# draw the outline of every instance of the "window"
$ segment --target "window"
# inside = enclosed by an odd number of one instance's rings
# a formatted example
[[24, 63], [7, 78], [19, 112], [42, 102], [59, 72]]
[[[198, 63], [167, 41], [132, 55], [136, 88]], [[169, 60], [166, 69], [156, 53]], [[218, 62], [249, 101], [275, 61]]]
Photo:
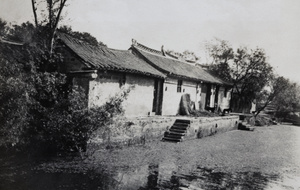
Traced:
[[177, 92], [181, 92], [182, 90], [182, 80], [178, 80], [177, 87]]
[[228, 89], [226, 88], [225, 87], [224, 94], [224, 98], [228, 97], [227, 96], [227, 93]]

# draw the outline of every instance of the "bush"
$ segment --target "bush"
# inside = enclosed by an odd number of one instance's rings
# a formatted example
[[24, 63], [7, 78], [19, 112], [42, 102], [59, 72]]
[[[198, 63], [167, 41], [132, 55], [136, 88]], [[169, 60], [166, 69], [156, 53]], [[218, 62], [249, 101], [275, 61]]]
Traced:
[[[87, 109], [85, 103], [86, 98], [83, 90], [79, 88], [75, 88], [70, 94], [67, 99], [62, 100], [53, 107], [44, 109], [37, 114], [39, 118], [34, 118], [33, 123], [32, 124], [24, 135], [28, 138], [29, 145], [34, 147], [34, 149], [40, 151], [39, 147], [47, 153], [68, 152], [79, 152], [86, 151], [87, 143], [95, 134], [93, 132], [101, 133], [109, 141], [113, 129], [112, 125], [114, 118], [124, 113], [122, 103], [126, 98], [131, 89], [124, 89], [115, 96], [109, 99], [103, 106]], [[37, 147], [32, 145], [39, 145]]]
[[40, 31], [33, 31], [31, 40], [36, 40], [22, 46], [14, 46], [0, 42], [0, 102], [1, 106], [0, 111], [0, 146], [8, 148], [17, 147], [23, 150], [27, 150], [36, 152], [55, 153], [59, 151], [84, 151], [88, 140], [93, 136], [93, 132], [98, 129], [109, 138], [113, 130], [109, 127], [112, 123], [115, 116], [123, 114], [122, 103], [130, 91], [130, 88], [121, 90], [122, 92], [111, 98], [107, 103], [102, 106], [88, 110], [85, 103], [87, 99], [83, 90], [78, 87], [71, 86], [66, 75], [56, 72], [57, 65], [61, 62], [61, 57], [55, 54], [50, 55], [44, 47], [43, 36]]

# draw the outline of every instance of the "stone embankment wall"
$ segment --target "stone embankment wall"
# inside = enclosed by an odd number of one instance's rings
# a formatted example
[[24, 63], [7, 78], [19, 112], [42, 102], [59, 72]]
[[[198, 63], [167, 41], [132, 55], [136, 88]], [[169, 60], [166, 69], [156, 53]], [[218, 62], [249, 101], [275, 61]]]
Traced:
[[[113, 137], [110, 138], [112, 144], [124, 146], [127, 146], [135, 144], [143, 144], [149, 141], [157, 140], [161, 140], [165, 133], [174, 123], [176, 119], [186, 119], [191, 120], [191, 124], [187, 131], [187, 134], [184, 140], [191, 139], [201, 138], [207, 136], [215, 135], [215, 134], [237, 129], [239, 118], [238, 116], [209, 117], [196, 117], [198, 118], [190, 117], [170, 117], [157, 116], [153, 117], [144, 117], [126, 118], [118, 123], [122, 123], [121, 127], [127, 128], [124, 130], [124, 134]], [[103, 140], [98, 139], [97, 142], [103, 142]]]
[[224, 116], [222, 117], [216, 117], [204, 118], [206, 117], [199, 118], [195, 118], [191, 120], [191, 125], [187, 132], [187, 136], [186, 139], [203, 138], [201, 137], [209, 136], [213, 135], [217, 133], [221, 133], [232, 130], [237, 129], [239, 118], [238, 116]]

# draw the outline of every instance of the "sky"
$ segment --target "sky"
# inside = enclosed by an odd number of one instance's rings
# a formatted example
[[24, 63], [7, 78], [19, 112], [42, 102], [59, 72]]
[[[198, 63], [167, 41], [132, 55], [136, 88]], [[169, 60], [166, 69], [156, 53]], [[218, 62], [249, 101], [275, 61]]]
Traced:
[[[160, 50], [163, 44], [165, 49], [181, 52], [188, 50], [192, 51], [201, 58], [200, 62], [206, 63], [207, 59], [205, 52], [205, 43], [217, 38], [228, 41], [235, 48], [246, 46], [252, 49], [258, 47], [264, 49], [268, 58], [268, 62], [274, 67], [275, 72], [300, 84], [300, 0], [179, 0], [69, 0], [68, 5], [63, 11], [64, 20], [59, 24], [71, 26], [74, 31], [88, 32], [107, 45], [111, 48], [118, 49], [128, 49], [131, 44], [131, 39], [135, 39], [140, 43], [154, 49]], [[33, 15], [31, 5], [31, 0], [0, 0], [0, 18], [12, 23], [17, 24], [28, 21], [33, 22]]]

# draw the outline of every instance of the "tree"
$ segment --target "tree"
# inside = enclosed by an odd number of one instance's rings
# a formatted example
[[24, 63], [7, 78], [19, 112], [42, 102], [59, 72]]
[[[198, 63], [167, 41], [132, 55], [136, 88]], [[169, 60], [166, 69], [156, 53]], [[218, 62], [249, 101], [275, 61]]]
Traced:
[[267, 61], [267, 58], [263, 49], [259, 48], [253, 50], [249, 50], [245, 47], [238, 48], [235, 52], [229, 43], [223, 40], [217, 40], [211, 44], [207, 44], [207, 48], [209, 55], [212, 59], [212, 62], [209, 66], [209, 70], [211, 71], [224, 80], [232, 83], [234, 88], [233, 101], [233, 110], [240, 112], [244, 112], [250, 104], [256, 97], [256, 93], [261, 91], [273, 76], [273, 69]]
[[232, 47], [231, 46], [227, 41], [218, 39], [216, 38], [213, 42], [209, 43], [206, 43], [206, 49], [210, 58], [211, 58], [209, 62], [208, 69], [213, 73], [219, 77], [226, 81], [231, 82], [232, 80], [231, 70], [229, 65], [233, 60], [234, 56], [234, 52]]
[[7, 33], [7, 29], [8, 29], [6, 25], [7, 25], [7, 22], [0, 18], [0, 37], [5, 37], [5, 36]]
[[[61, 14], [63, 10], [63, 9], [66, 5], [67, 0], [41, 0], [38, 4], [36, 0], [31, 0], [34, 17], [35, 24], [37, 28], [40, 26], [45, 26], [47, 31], [48, 31], [48, 35], [46, 37], [47, 45], [50, 55], [52, 54], [53, 50], [54, 39], [58, 24], [61, 19]], [[45, 15], [41, 14], [41, 19], [40, 17], [39, 19], [37, 14], [38, 10], [41, 12], [46, 12], [47, 15]], [[46, 6], [44, 8], [40, 8], [38, 7], [42, 5]]]
[[22, 25], [13, 25], [7, 29], [7, 31], [5, 35], [6, 38], [12, 41], [26, 43], [30, 43], [33, 41], [32, 37], [33, 37], [36, 30], [34, 25], [32, 23], [28, 22], [24, 23], [20, 24]]
[[246, 48], [237, 49], [237, 53], [235, 57], [232, 71], [234, 86], [239, 97], [245, 98], [245, 101], [251, 101], [256, 98], [256, 93], [261, 91], [273, 76], [272, 67], [266, 62], [266, 58], [264, 50], [258, 48], [249, 52]]
[[[279, 102], [278, 100], [280, 100], [283, 93], [290, 90], [290, 84], [289, 80], [281, 76], [277, 77], [273, 77], [262, 91], [258, 92], [256, 96], [257, 104], [257, 109], [255, 115], [255, 117], [268, 106], [272, 103], [276, 110], [282, 107]], [[277, 102], [276, 100], [277, 98]]]
[[38, 42], [39, 38], [36, 38], [37, 33], [33, 25], [29, 23], [24, 23], [20, 25], [6, 26], [7, 28], [5, 35], [8, 41], [13, 40], [27, 42], [20, 45], [13, 44], [15, 43], [0, 42], [0, 83], [1, 91], [0, 95], [1, 109], [0, 118], [1, 128], [0, 130], [1, 136], [5, 137], [4, 143], [12, 145], [17, 144], [26, 144], [33, 139], [29, 131], [38, 126], [33, 124], [36, 121], [41, 121], [38, 115], [42, 112], [46, 111], [44, 104], [51, 101], [57, 100], [59, 85], [65, 83], [65, 79], [64, 76], [57, 73], [51, 73], [45, 72], [45, 70], [40, 68], [47, 60], [44, 56], [44, 50], [39, 48]]
[[284, 84], [284, 87], [278, 92], [277, 96], [275, 96], [273, 101], [272, 103], [275, 107], [275, 116], [281, 118], [285, 118], [289, 113], [298, 112], [299, 112], [300, 108], [300, 88], [299, 84], [291, 82], [287, 79], [284, 79], [283, 77], [282, 87]]
[[228, 64], [228, 62], [234, 58], [234, 52], [232, 47], [227, 41], [216, 38], [213, 41], [209, 42], [206, 43], [205, 47], [211, 59], [210, 64], [216, 64], [223, 63]]
[[[126, 88], [121, 95], [112, 98], [104, 106], [88, 110], [85, 104], [86, 97], [85, 91], [77, 86], [71, 86], [66, 75], [57, 72], [54, 65], [61, 63], [61, 57], [55, 53], [49, 58], [43, 32], [46, 32], [46, 26], [40, 26], [36, 27], [29, 23], [24, 23], [20, 25], [7, 26], [4, 20], [0, 31], [7, 37], [7, 41], [0, 40], [0, 124], [0, 145], [9, 147], [13, 146], [40, 152], [55, 153], [58, 151], [78, 151], [85, 150], [87, 141], [91, 138], [92, 134], [96, 129], [102, 128], [105, 132], [109, 131], [107, 127], [115, 116], [122, 114], [122, 102], [126, 97], [129, 92]], [[26, 42], [21, 44], [9, 43], [10, 40], [25, 40]]]
[[0, 111], [0, 136], [1, 142], [0, 143], [5, 144], [14, 145], [20, 142], [20, 136], [24, 131], [25, 127], [28, 123], [29, 102], [31, 101], [30, 94], [33, 93], [30, 72], [31, 74], [30, 63], [23, 62], [19, 61], [19, 58], [22, 58], [22, 47], [20, 47], [0, 42], [0, 102], [1, 106]]

